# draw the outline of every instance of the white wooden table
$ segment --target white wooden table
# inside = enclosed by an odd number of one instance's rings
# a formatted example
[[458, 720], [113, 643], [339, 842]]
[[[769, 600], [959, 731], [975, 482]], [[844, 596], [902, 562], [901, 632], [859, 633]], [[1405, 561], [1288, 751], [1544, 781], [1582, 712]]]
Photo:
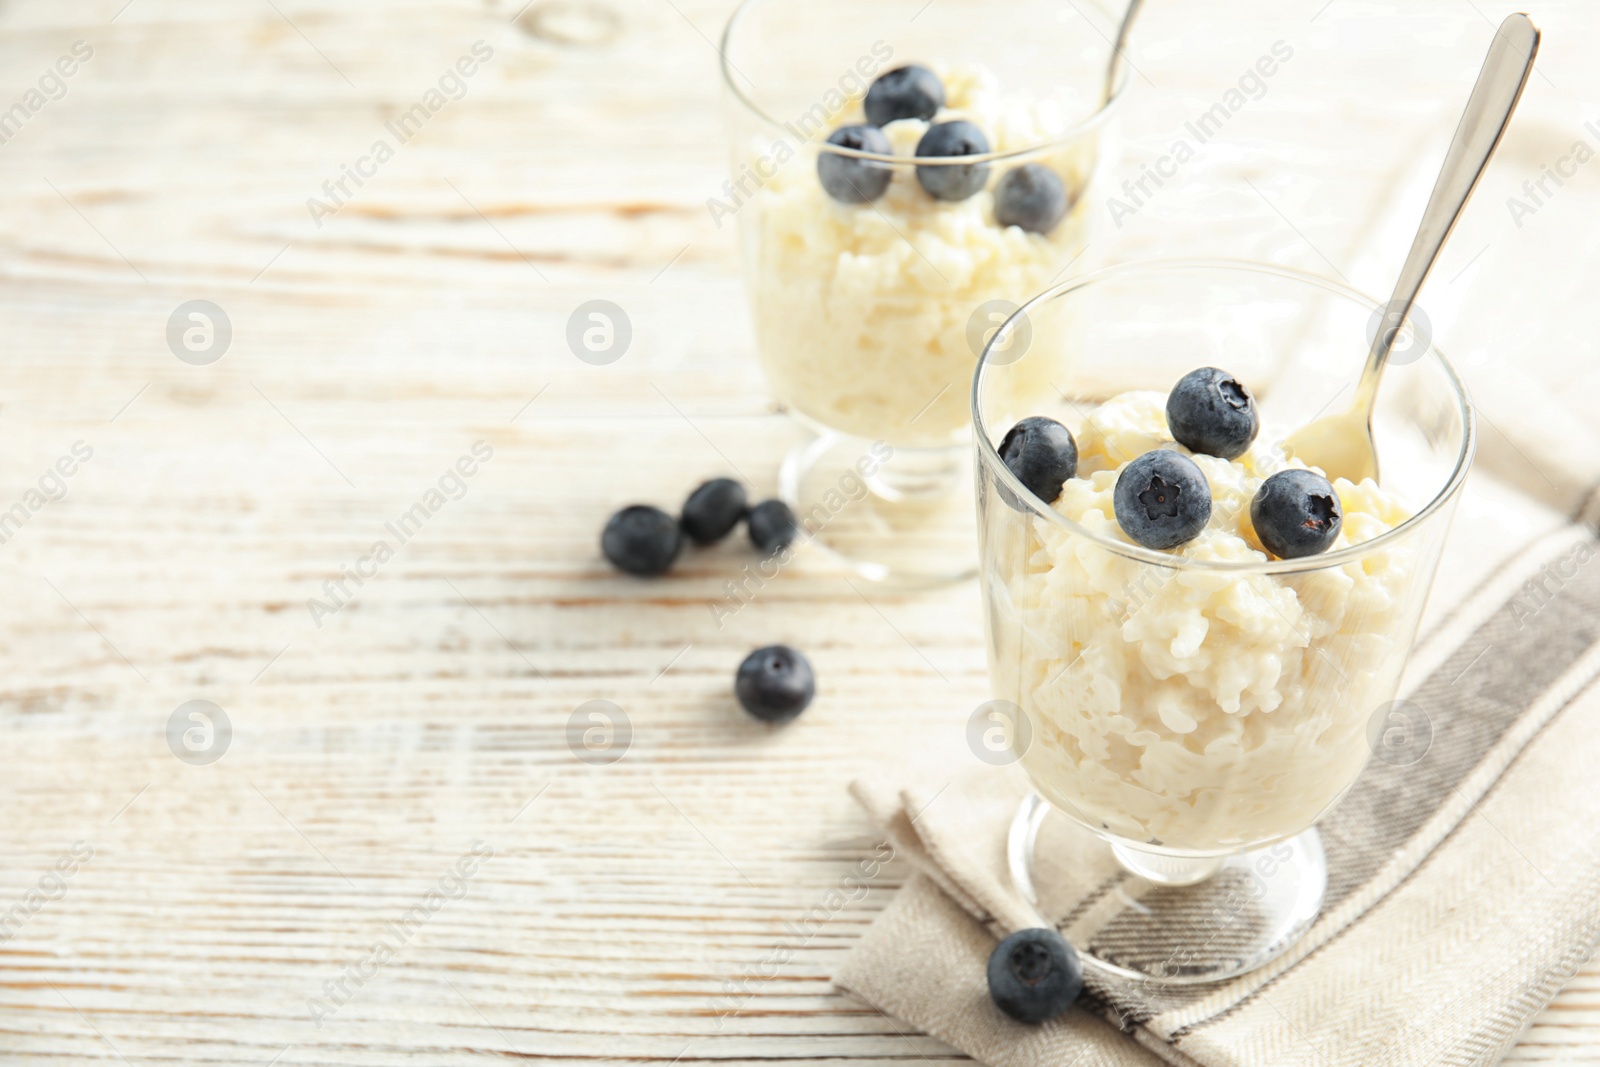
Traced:
[[[23, 506], [1, 549], [6, 776], [0, 812], [0, 1059], [309, 1064], [453, 1064], [511, 1058], [689, 1061], [960, 1059], [949, 1049], [831, 990], [834, 965], [907, 874], [898, 863], [817, 931], [791, 932], [878, 843], [843, 791], [850, 778], [888, 759], [964, 758], [959, 726], [987, 693], [975, 586], [908, 598], [852, 588], [821, 560], [804, 558], [719, 629], [708, 606], [750, 556], [735, 544], [687, 557], [669, 582], [624, 581], [599, 560], [596, 534], [610, 509], [638, 499], [674, 506], [690, 486], [735, 464], [766, 494], [791, 435], [752, 359], [732, 232], [707, 216], [724, 160], [714, 49], [728, 0], [540, 0], [520, 17], [508, 1], [320, 4], [294, 0], [14, 0], [0, 9], [0, 109], [25, 101], [0, 154], [1, 510]], [[1425, 0], [1390, 21], [1363, 0], [1233, 0], [1199, 7], [1153, 3], [1128, 116], [1130, 174], [1280, 37], [1297, 58], [1176, 183], [1095, 254], [1113, 260], [1161, 249], [1269, 257], [1381, 287], [1399, 259], [1381, 227], [1425, 153], [1438, 153], [1503, 2]], [[1440, 272], [1468, 287], [1486, 273], [1550, 301], [1592, 285], [1595, 166], [1515, 232], [1492, 189]], [[1549, 81], [1530, 89], [1530, 122], [1507, 152], [1534, 167], [1581, 133], [1600, 24], [1577, 1], [1545, 5]], [[776, 733], [749, 722], [731, 701], [731, 672], [748, 649], [776, 640], [803, 647], [816, 663], [823, 694], [797, 724]], [[361, 558], [479, 440], [494, 452], [337, 611], [315, 621], [306, 603]], [[1514, 1060], [1600, 1060], [1600, 964], [1591, 964], [1536, 1023]], [[563, 342], [568, 314], [591, 298], [625, 307], [634, 341], [616, 364], [587, 366]], [[481, 40], [493, 53], [390, 159], [362, 163], [376, 139]], [[625, 708], [633, 735], [619, 762], [590, 766], [568, 749], [568, 716], [594, 698]], [[191, 300], [214, 301], [232, 323], [228, 350], [208, 366], [178, 360], [165, 338], [170, 315]], [[191, 699], [214, 702], [232, 723], [227, 754], [207, 766], [174, 758], [166, 724]], [[307, 208], [347, 166], [371, 172], [330, 214]], [[1529, 370], [1576, 394], [1595, 372], [1533, 363]], [[79, 40], [93, 52], [67, 78], [45, 77]], [[93, 454], [58, 481], [46, 474], [79, 443]], [[1581, 310], [1542, 328], [1585, 338]], [[771, 978], [762, 963], [778, 945], [795, 951]], [[749, 993], [724, 1018], [728, 980]]]

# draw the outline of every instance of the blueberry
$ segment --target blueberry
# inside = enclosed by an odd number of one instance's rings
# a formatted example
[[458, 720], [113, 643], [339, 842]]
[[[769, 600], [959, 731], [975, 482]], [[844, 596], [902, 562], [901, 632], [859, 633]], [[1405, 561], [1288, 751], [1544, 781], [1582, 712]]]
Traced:
[[[829, 196], [842, 203], [851, 204], [867, 203], [883, 195], [890, 182], [893, 173], [887, 164], [851, 157], [823, 150], [818, 152], [817, 171], [820, 182]], [[827, 137], [827, 144], [883, 155], [891, 155], [893, 150], [887, 136], [875, 126], [867, 125], [842, 126]]]
[[1144, 454], [1130, 463], [1119, 475], [1113, 493], [1114, 511], [1121, 528], [1136, 543], [1154, 549], [1170, 549], [1193, 539], [1206, 525], [1210, 517], [1212, 505], [1209, 483], [1193, 460], [1175, 451], [1159, 449]]
[[1003, 939], [988, 958], [987, 979], [990, 995], [996, 1005], [1009, 1016], [1024, 1023], [1041, 1023], [1061, 1014], [1077, 1000], [1083, 989], [1082, 969], [1075, 950], [1056, 930], [1042, 927], [1020, 930]]
[[677, 520], [659, 508], [648, 505], [632, 505], [619, 510], [608, 520], [601, 537], [602, 550], [607, 559], [622, 571], [639, 576], [656, 576], [669, 569], [682, 547], [682, 532]]
[[1187, 374], [1171, 389], [1166, 406], [1168, 426], [1175, 440], [1192, 451], [1233, 460], [1246, 451], [1259, 433], [1259, 417], [1252, 394], [1242, 383], [1225, 371], [1212, 367], [1203, 367]]
[[755, 547], [764, 554], [770, 555], [788, 548], [795, 540], [799, 532], [799, 525], [793, 512], [785, 502], [775, 499], [762, 502], [750, 510], [747, 516], [747, 527], [750, 538]]
[[1327, 550], [1335, 540], [1342, 526], [1342, 510], [1338, 495], [1327, 479], [1312, 471], [1301, 469], [1285, 469], [1266, 479], [1251, 501], [1251, 521], [1261, 542], [1273, 555], [1283, 559], [1291, 559], [1318, 554]]
[[896, 120], [911, 119], [931, 120], [945, 101], [944, 89], [938, 77], [931, 71], [921, 66], [907, 65], [886, 72], [874, 81], [865, 96], [864, 107], [868, 122], [879, 127]]
[[1008, 171], [997, 183], [994, 192], [994, 210], [997, 223], [1002, 226], [1014, 225], [1031, 232], [1047, 235], [1067, 212], [1068, 200], [1063, 182], [1055, 172], [1040, 164], [1030, 163]]
[[756, 718], [769, 723], [787, 722], [798, 716], [814, 698], [816, 687], [811, 665], [804, 655], [786, 645], [775, 645], [753, 651], [742, 662], [736, 674], [735, 693], [743, 708]]
[[1064, 425], [1048, 417], [1032, 416], [1018, 421], [1006, 434], [999, 445], [998, 452], [1003, 462], [1031, 493], [1047, 504], [1052, 503], [1059, 495], [1064, 482], [1076, 475], [1078, 452], [1073, 435]]
[[685, 501], [680, 520], [684, 532], [698, 545], [708, 545], [720, 540], [733, 530], [746, 511], [746, 491], [739, 482], [728, 478], [718, 478], [706, 482], [697, 487]]
[[[949, 164], [945, 165], [920, 165], [916, 167], [917, 181], [927, 193], [937, 199], [948, 201], [960, 201], [969, 198], [985, 186], [990, 168], [987, 164]], [[916, 157], [955, 157], [988, 153], [990, 149], [987, 139], [978, 127], [964, 119], [931, 125], [920, 140], [915, 150]]]

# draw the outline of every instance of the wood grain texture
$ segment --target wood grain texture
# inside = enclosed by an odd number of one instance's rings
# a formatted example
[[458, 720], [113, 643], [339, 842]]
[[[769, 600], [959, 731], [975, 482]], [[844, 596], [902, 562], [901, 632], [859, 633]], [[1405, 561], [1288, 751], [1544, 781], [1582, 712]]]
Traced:
[[[500, 3], [13, 0], [0, 9], [0, 109], [83, 40], [95, 54], [0, 150], [0, 337], [0, 512], [81, 441], [94, 453], [0, 550], [8, 595], [0, 605], [8, 775], [0, 796], [0, 912], [47, 890], [0, 949], [0, 1058], [13, 1061], [455, 1065], [504, 1059], [944, 1062], [961, 1056], [831, 989], [833, 967], [908, 873], [891, 862], [841, 909], [827, 903], [878, 843], [843, 791], [851, 777], [887, 762], [967, 758], [960, 727], [987, 692], [976, 587], [889, 596], [804, 555], [720, 627], [710, 608], [751, 557], [735, 544], [689, 555], [669, 582], [624, 581], [599, 560], [596, 533], [611, 508], [637, 499], [673, 504], [699, 479], [737, 467], [765, 494], [794, 432], [771, 401], [752, 356], [732, 232], [706, 214], [724, 161], [714, 45], [727, 0], [542, 0], [531, 14]], [[1378, 231], [1426, 146], [1440, 147], [1488, 32], [1473, 5], [1431, 0], [1389, 14], [1372, 4], [1228, 0], [1200, 11], [1154, 4], [1127, 118], [1130, 177], [1277, 38], [1295, 42], [1297, 60], [1176, 183], [1093, 251], [1100, 262], [1164, 251], [1256, 256], [1339, 273], [1378, 289], [1399, 262], [1394, 235]], [[1594, 283], [1593, 229], [1573, 230], [1597, 184], [1587, 173], [1524, 230], [1475, 215], [1440, 272], [1477, 285], [1470, 226], [1484, 226], [1489, 274], [1540, 292]], [[1533, 170], [1588, 118], [1597, 19], [1578, 3], [1550, 5], [1549, 77], [1529, 90], [1546, 123], [1520, 150]], [[811, 654], [823, 693], [801, 720], [780, 732], [751, 724], [731, 702], [730, 674], [749, 648], [781, 639]], [[480, 39], [495, 55], [337, 214], [316, 223], [305, 205]], [[306, 607], [479, 440], [494, 456], [320, 628]], [[1513, 1061], [1600, 1060], [1600, 964], [1591, 964], [1533, 1026]], [[593, 297], [623, 305], [636, 339], [621, 362], [588, 367], [564, 347], [566, 316]], [[164, 340], [169, 314], [193, 298], [222, 305], [235, 332], [226, 356], [203, 368], [178, 362]], [[167, 749], [167, 718], [192, 698], [224, 707], [235, 734], [222, 761], [190, 767]], [[619, 763], [591, 767], [568, 749], [568, 716], [594, 698], [625, 708], [633, 740]], [[369, 976], [343, 977], [447, 876], [478, 840], [494, 853]], [[1565, 362], [1530, 367], [1575, 394], [1598, 373]], [[308, 1003], [343, 979], [348, 1002], [316, 1026]], [[93, 850], [58, 891], [50, 870], [80, 840]], [[1582, 309], [1548, 327], [1550, 338], [1582, 338]]]

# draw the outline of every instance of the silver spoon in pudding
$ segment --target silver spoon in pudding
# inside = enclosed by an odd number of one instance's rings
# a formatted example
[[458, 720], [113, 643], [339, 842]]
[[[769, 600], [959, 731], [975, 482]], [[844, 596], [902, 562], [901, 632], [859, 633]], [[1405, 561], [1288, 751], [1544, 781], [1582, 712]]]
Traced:
[[1116, 81], [1122, 65], [1125, 61], [1125, 49], [1134, 23], [1142, 7], [1144, 0], [1129, 0], [1118, 30], [1107, 65], [1102, 97], [1102, 104], [1110, 101], [1115, 91]]
[[1378, 461], [1370, 423], [1378, 386], [1397, 337], [1410, 314], [1418, 294], [1501, 139], [1527, 83], [1539, 45], [1540, 32], [1525, 13], [1508, 15], [1497, 31], [1455, 133], [1390, 301], [1377, 312], [1381, 317], [1350, 408], [1311, 421], [1289, 436], [1284, 444], [1288, 455], [1320, 470], [1330, 479], [1344, 478], [1354, 482], [1378, 478]]

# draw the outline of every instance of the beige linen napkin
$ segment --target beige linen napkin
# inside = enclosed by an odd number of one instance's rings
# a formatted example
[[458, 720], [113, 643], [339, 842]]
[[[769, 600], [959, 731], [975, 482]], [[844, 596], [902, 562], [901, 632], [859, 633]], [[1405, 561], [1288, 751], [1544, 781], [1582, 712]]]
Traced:
[[[835, 983], [891, 1014], [995, 1067], [1095, 1064], [1342, 1065], [1492, 1063], [1600, 942], [1600, 731], [1600, 549], [1589, 529], [1565, 527], [1510, 556], [1418, 646], [1403, 696], [1425, 710], [1432, 740], [1422, 760], [1404, 768], [1374, 760], [1347, 797], [1319, 824], [1331, 874], [1327, 900], [1315, 926], [1285, 957], [1237, 981], [1181, 990], [1107, 980], [1088, 972], [1088, 994], [1068, 1015], [1038, 1028], [1015, 1023], [992, 1007], [983, 968], [997, 936], [1040, 920], [1010, 882], [1005, 851], [1007, 829], [1027, 786], [1015, 768], [994, 768], [892, 783], [858, 782], [851, 790], [917, 872], [844, 961]], [[1053, 815], [1039, 842], [1040, 909], [1073, 940], [1073, 920], [1124, 880], [1102, 848]], [[1171, 953], [1151, 931], [1119, 939], [1113, 923], [1094, 945], [1098, 951]], [[1185, 934], [1206, 939], [1208, 917]]]

